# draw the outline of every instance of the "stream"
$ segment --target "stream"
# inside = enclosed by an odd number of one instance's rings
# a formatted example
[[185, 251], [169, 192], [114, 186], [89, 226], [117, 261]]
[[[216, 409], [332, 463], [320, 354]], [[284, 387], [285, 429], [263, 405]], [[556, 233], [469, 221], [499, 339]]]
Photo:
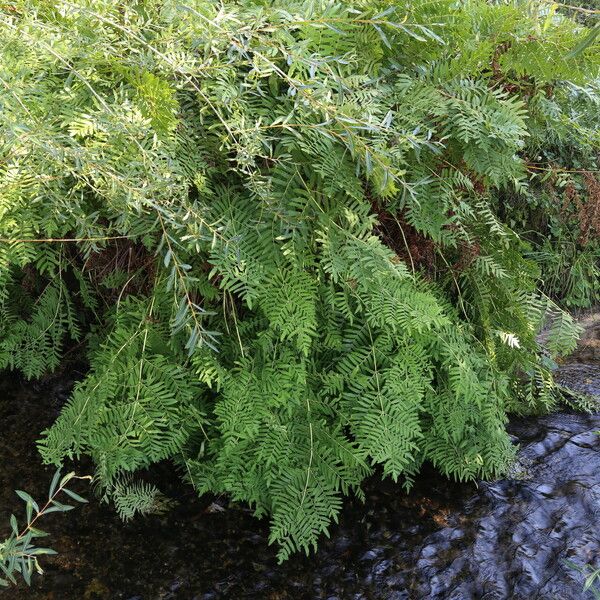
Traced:
[[[563, 412], [546, 416], [511, 420], [509, 431], [520, 448], [519, 460], [509, 479], [460, 485], [425, 469], [409, 495], [391, 482], [367, 481], [365, 504], [347, 498], [339, 525], [332, 527], [330, 539], [323, 538], [317, 554], [294, 556], [282, 565], [277, 565], [274, 548], [267, 545], [268, 521], [255, 519], [244, 505], [230, 505], [225, 497], [197, 498], [168, 464], [159, 465], [147, 476], [178, 504], [164, 516], [154, 515], [123, 524], [108, 505], [100, 503], [84, 484], [73, 487], [92, 502], [67, 514], [50, 514], [41, 526], [51, 533], [48, 544], [59, 552], [57, 556], [43, 557], [44, 577], [35, 577], [30, 590], [25, 586], [0, 592], [0, 598], [36, 600], [212, 600], [221, 598], [363, 600], [472, 600], [581, 600], [593, 597], [582, 590], [584, 576], [566, 563], [600, 565], [600, 439], [600, 416]], [[15, 488], [27, 490], [35, 497], [44, 497], [53, 469], [42, 466], [34, 444], [40, 431], [53, 422], [79, 373], [73, 369], [31, 384], [6, 373], [0, 380], [0, 534], [7, 534], [10, 512], [22, 517], [22, 504], [13, 492]], [[588, 353], [559, 368], [558, 377], [565, 385], [600, 397], [600, 363]], [[76, 466], [80, 474], [91, 473], [91, 464], [83, 462]]]

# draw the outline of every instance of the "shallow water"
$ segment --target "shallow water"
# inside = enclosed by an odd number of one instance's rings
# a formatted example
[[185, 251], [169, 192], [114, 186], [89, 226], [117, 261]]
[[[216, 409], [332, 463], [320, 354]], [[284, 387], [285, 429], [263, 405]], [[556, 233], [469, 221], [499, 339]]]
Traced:
[[[490, 483], [458, 484], [447, 481], [432, 472], [424, 472], [409, 496], [392, 483], [367, 482], [365, 505], [349, 499], [330, 540], [323, 539], [318, 552], [310, 557], [299, 556], [278, 567], [274, 549], [267, 545], [268, 522], [255, 520], [244, 506], [229, 506], [225, 498], [196, 499], [192, 491], [183, 487], [168, 465], [159, 466], [151, 475], [166, 493], [180, 502], [167, 516], [152, 516], [123, 525], [110, 508], [95, 501], [72, 513], [49, 515], [44, 524], [51, 533], [50, 543], [60, 554], [45, 559], [46, 575], [36, 579], [32, 588], [0, 592], [1, 598], [63, 600], [123, 599], [135, 600], [204, 600], [224, 598], [360, 600], [364, 599], [517, 600], [579, 600], [588, 597], [582, 590], [583, 575], [566, 565], [564, 560], [600, 566], [600, 445], [600, 415], [560, 414], [511, 421], [510, 432], [521, 447], [513, 478]], [[0, 382], [0, 530], [11, 512], [22, 510], [13, 488], [25, 489], [40, 497], [45, 493], [53, 471], [40, 465], [34, 442], [40, 431], [54, 420], [77, 373], [66, 373], [32, 385], [7, 376]], [[560, 367], [563, 383], [600, 397], [600, 365], [573, 364]], [[78, 465], [78, 472], [86, 473], [90, 465]], [[90, 491], [81, 486], [77, 490], [90, 497]]]

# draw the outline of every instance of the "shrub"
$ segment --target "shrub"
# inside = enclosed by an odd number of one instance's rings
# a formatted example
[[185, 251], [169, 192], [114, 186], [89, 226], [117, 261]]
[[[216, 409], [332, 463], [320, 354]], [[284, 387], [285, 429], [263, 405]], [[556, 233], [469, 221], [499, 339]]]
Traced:
[[85, 454], [95, 459], [98, 479], [110, 495], [131, 472], [169, 458], [199, 492], [227, 493], [271, 518], [271, 536], [282, 560], [298, 549], [308, 550], [336, 518], [345, 493], [361, 494], [361, 482], [375, 470], [408, 486], [424, 461], [430, 461], [444, 474], [461, 480], [495, 476], [505, 470], [514, 452], [504, 428], [507, 410], [531, 411], [552, 407], [555, 395], [548, 359], [542, 356], [535, 336], [549, 316], [551, 356], [572, 350], [578, 329], [536, 286], [541, 272], [526, 255], [533, 249], [502, 214], [501, 198], [509, 192], [527, 197], [532, 175], [528, 151], [562, 124], [569, 100], [565, 88], [585, 89], [599, 72], [596, 41], [567, 57], [589, 34], [585, 26], [549, 11], [545, 3], [421, 0], [393, 8], [382, 2], [261, 2], [159, 1], [115, 3], [107, 0], [21, 0], [3, 4], [0, 79], [0, 364], [35, 377], [59, 365], [64, 348], [78, 342], [87, 348], [91, 368], [39, 445], [48, 464]]

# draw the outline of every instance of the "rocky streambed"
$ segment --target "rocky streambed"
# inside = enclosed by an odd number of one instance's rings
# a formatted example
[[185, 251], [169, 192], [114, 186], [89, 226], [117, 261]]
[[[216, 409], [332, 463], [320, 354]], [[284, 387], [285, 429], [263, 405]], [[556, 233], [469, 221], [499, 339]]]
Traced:
[[[516, 600], [581, 600], [592, 596], [582, 590], [583, 576], [572, 564], [600, 566], [600, 435], [600, 416], [562, 412], [538, 418], [514, 419], [509, 431], [520, 446], [519, 461], [509, 479], [475, 484], [450, 483], [433, 472], [424, 472], [408, 496], [396, 485], [374, 481], [366, 486], [366, 503], [347, 500], [339, 523], [313, 556], [297, 556], [277, 566], [274, 549], [268, 546], [268, 523], [254, 519], [246, 507], [229, 505], [226, 498], [197, 499], [191, 490], [183, 488], [169, 465], [161, 465], [151, 475], [178, 504], [165, 516], [150, 516], [124, 525], [109, 507], [94, 500], [90, 490], [77, 488], [93, 501], [72, 513], [50, 515], [44, 524], [59, 555], [45, 559], [46, 575], [36, 578], [31, 589], [21, 588], [0, 592], [1, 598], [63, 600], [123, 599], [136, 600], [205, 600], [223, 598], [361, 600], [365, 599]], [[70, 388], [74, 373], [69, 372], [37, 383], [25, 383], [7, 374], [0, 382], [0, 526], [5, 534], [10, 513], [22, 509], [13, 491], [17, 487], [43, 497], [53, 471], [41, 466], [34, 444], [39, 432], [53, 421]], [[565, 385], [600, 397], [600, 366], [597, 355], [583, 349], [574, 362], [560, 367], [559, 376]], [[91, 465], [77, 465], [79, 473], [91, 469]]]

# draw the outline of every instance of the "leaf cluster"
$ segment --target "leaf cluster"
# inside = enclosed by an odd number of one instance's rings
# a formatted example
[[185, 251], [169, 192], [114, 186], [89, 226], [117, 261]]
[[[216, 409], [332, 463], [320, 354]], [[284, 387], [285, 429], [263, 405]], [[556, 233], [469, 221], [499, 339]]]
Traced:
[[62, 477], [60, 470], [56, 470], [50, 485], [47, 500], [41, 507], [28, 493], [21, 490], [15, 490], [18, 497], [25, 503], [26, 517], [26, 524], [20, 529], [16, 516], [11, 514], [10, 521], [11, 533], [0, 545], [0, 569], [3, 575], [0, 579], [0, 586], [7, 587], [11, 584], [17, 585], [16, 576], [20, 575], [27, 585], [31, 585], [31, 578], [33, 573], [43, 574], [43, 570], [39, 562], [38, 556], [57, 554], [53, 549], [38, 546], [35, 540], [50, 535], [34, 526], [40, 518], [53, 512], [66, 512], [72, 510], [75, 506], [57, 501], [57, 497], [63, 493], [79, 504], [88, 502], [78, 494], [65, 486], [74, 479], [92, 479], [88, 477], [80, 477], [71, 472]]

